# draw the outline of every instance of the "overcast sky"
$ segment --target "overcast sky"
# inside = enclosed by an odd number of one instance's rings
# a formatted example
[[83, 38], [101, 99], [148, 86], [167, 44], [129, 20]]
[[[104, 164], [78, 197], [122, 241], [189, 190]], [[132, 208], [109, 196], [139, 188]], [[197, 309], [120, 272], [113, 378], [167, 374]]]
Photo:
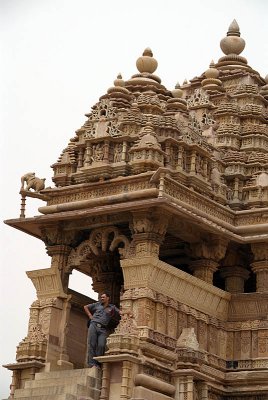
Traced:
[[[85, 121], [84, 116], [113, 83], [119, 71], [126, 80], [136, 73], [136, 60], [146, 47], [150, 46], [158, 63], [157, 74], [168, 89], [173, 89], [176, 83], [198, 76], [207, 69], [212, 59], [216, 62], [222, 55], [219, 45], [220, 40], [224, 37], [232, 20], [236, 18], [240, 27], [241, 35], [246, 40], [246, 48], [242, 54], [253, 68], [259, 71], [264, 78], [268, 73], [268, 0], [225, 0], [221, 2], [206, 0], [173, 0], [157, 1], [139, 0], [133, 1], [121, 0], [0, 0], [0, 23], [1, 59], [0, 63], [1, 135], [1, 220], [18, 218], [20, 211], [20, 176], [34, 170], [37, 176], [46, 179], [46, 186], [52, 186], [52, 165], [75, 132]], [[50, 262], [43, 243], [1, 223], [1, 303], [0, 307], [1, 325], [0, 340], [1, 346], [0, 363], [4, 364], [15, 362], [16, 345], [27, 335], [29, 307], [36, 298], [35, 290], [25, 271], [50, 267]], [[8, 397], [11, 374], [0, 366], [0, 399]], [[89, 281], [79, 274], [71, 279], [72, 287], [92, 296]], [[37, 209], [43, 203], [29, 198], [27, 202], [27, 216], [38, 215]]]

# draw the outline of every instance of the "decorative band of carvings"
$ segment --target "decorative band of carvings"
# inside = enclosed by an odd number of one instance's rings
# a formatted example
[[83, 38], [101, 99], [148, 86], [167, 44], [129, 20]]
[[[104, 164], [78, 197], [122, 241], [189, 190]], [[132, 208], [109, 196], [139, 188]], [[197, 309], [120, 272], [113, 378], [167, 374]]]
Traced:
[[226, 321], [228, 314], [228, 310], [231, 294], [223, 291], [205, 282], [167, 264], [154, 257], [145, 257], [141, 259], [137, 259], [139, 258], [122, 260], [121, 265], [123, 270], [125, 289], [138, 288], [148, 288], [173, 298], [178, 301], [221, 320]]
[[122, 183], [110, 182], [106, 186], [91, 187], [86, 188], [88, 189], [78, 191], [77, 189], [72, 193], [65, 193], [54, 197], [48, 202], [48, 206], [84, 200], [96, 199], [102, 197], [108, 197], [114, 195], [132, 192], [153, 188], [156, 186], [151, 184], [150, 184], [148, 180], [148, 175], [142, 180], [137, 180], [133, 182], [126, 182]]
[[38, 299], [44, 298], [48, 298], [57, 297], [65, 298], [68, 296], [64, 293], [63, 289], [59, 271], [58, 268], [48, 268], [46, 269], [36, 270], [27, 272], [27, 276], [31, 279], [35, 287], [37, 294]]
[[165, 178], [164, 188], [164, 192], [170, 196], [173, 197], [182, 202], [189, 205], [196, 210], [201, 211], [212, 217], [216, 218], [229, 224], [232, 225], [234, 224], [234, 212], [224, 209], [224, 207], [211, 200], [208, 199], [192, 191], [186, 187], [174, 181], [170, 178]]

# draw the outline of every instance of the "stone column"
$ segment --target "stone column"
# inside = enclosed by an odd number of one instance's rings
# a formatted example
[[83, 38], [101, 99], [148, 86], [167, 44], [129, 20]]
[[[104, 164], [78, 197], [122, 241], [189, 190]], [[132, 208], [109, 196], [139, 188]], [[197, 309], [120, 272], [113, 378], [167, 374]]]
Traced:
[[183, 148], [180, 146], [178, 150], [178, 158], [177, 165], [176, 169], [178, 170], [182, 170], [183, 164]]
[[88, 141], [86, 141], [86, 148], [84, 162], [84, 167], [89, 167], [92, 163], [92, 144]]
[[171, 167], [170, 156], [171, 151], [170, 144], [171, 143], [167, 142], [166, 141], [165, 150], [167, 156], [166, 161], [166, 167]]
[[133, 233], [132, 235], [133, 239], [132, 244], [131, 242], [130, 256], [142, 257], [147, 256], [152, 256], [159, 257], [159, 252], [160, 246], [164, 239], [166, 231], [168, 224], [168, 220], [166, 216], [160, 213], [153, 212], [147, 211], [143, 211], [139, 212], [133, 212], [133, 222], [130, 227]]
[[226, 266], [228, 267], [223, 267], [220, 271], [220, 273], [221, 277], [225, 279], [225, 290], [231, 293], [243, 293], [244, 291], [244, 285], [249, 276], [249, 271], [248, 271], [244, 268], [240, 266]]
[[63, 291], [67, 292], [69, 281], [69, 276], [71, 272], [67, 268], [68, 257], [72, 248], [67, 245], [61, 244], [59, 245], [51, 245], [53, 246], [48, 245], [47, 248], [47, 253], [51, 258], [51, 268], [55, 267], [55, 268], [59, 269], [63, 287]]
[[104, 143], [104, 147], [103, 151], [104, 155], [103, 160], [106, 164], [107, 163], [109, 162], [109, 141], [105, 140]]
[[268, 242], [259, 242], [261, 243], [257, 243], [251, 244], [251, 248], [254, 255], [254, 261], [251, 265], [253, 271], [256, 275], [256, 291], [259, 292], [264, 292], [268, 291]]
[[204, 158], [203, 165], [203, 170], [204, 176], [207, 181], [208, 178], [208, 162], [207, 158]]
[[213, 277], [214, 273], [218, 268], [218, 263], [215, 261], [207, 259], [200, 259], [192, 262], [190, 266], [190, 270], [193, 272], [193, 276], [194, 276], [208, 283], [213, 284]]
[[175, 396], [175, 400], [195, 400], [194, 395], [194, 387], [193, 376], [188, 375], [190, 376], [179, 376], [175, 378], [175, 389], [176, 387]]
[[78, 170], [79, 168], [83, 167], [83, 158], [84, 152], [83, 148], [80, 148], [78, 154], [78, 162], [77, 166]]
[[196, 161], [196, 151], [192, 151], [191, 153], [191, 157], [190, 172], [191, 174], [195, 174], [196, 172], [195, 173]]
[[191, 244], [191, 248], [195, 257], [197, 257], [197, 260], [192, 261], [189, 267], [193, 273], [194, 276], [207, 282], [213, 285], [213, 274], [217, 269], [220, 261], [225, 255], [228, 243], [226, 239], [218, 237], [209, 237], [204, 240], [199, 241], [201, 242]]
[[124, 161], [125, 163], [127, 156], [126, 158], [127, 152], [127, 141], [123, 141], [122, 156], [121, 161]]

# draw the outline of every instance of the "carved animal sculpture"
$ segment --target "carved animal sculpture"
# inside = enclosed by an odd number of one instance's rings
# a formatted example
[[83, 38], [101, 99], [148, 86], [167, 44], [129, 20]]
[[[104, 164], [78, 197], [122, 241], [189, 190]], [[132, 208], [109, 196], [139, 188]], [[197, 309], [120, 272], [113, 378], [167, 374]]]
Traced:
[[[46, 178], [41, 179], [37, 177], [35, 177], [35, 173], [33, 172], [31, 172], [26, 174], [21, 177], [21, 190], [25, 190], [28, 191], [31, 189], [32, 189], [37, 192], [39, 192], [45, 188], [45, 182]], [[24, 182], [26, 182], [26, 188], [24, 188]]]

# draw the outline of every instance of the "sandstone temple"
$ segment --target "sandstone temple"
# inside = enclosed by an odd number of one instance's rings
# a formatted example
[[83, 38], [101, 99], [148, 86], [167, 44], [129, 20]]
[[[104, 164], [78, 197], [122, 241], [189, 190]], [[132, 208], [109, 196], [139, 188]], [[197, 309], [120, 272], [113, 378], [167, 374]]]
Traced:
[[[17, 345], [16, 362], [4, 366], [13, 372], [10, 399], [125, 400], [268, 400], [268, 75], [263, 79], [240, 54], [246, 46], [235, 19], [220, 43], [223, 55], [217, 62], [211, 62], [206, 71], [172, 90], [165, 89], [156, 73], [157, 61], [148, 47], [137, 61], [137, 71], [129, 80], [123, 80], [121, 74], [86, 115], [87, 119], [52, 166], [54, 187], [45, 187], [45, 182], [30, 172], [22, 177], [20, 218], [6, 221], [8, 225], [44, 241], [51, 260], [51, 267], [27, 272], [36, 290], [37, 297], [31, 305], [27, 336]], [[98, 359], [102, 366], [101, 370], [87, 368], [87, 317], [82, 307], [93, 300], [69, 288], [68, 281], [73, 269], [91, 277], [94, 291], [109, 290], [112, 302], [122, 309], [121, 322], [108, 339], [106, 354]], [[25, 209], [30, 197], [40, 198], [39, 216], [26, 217]]]

